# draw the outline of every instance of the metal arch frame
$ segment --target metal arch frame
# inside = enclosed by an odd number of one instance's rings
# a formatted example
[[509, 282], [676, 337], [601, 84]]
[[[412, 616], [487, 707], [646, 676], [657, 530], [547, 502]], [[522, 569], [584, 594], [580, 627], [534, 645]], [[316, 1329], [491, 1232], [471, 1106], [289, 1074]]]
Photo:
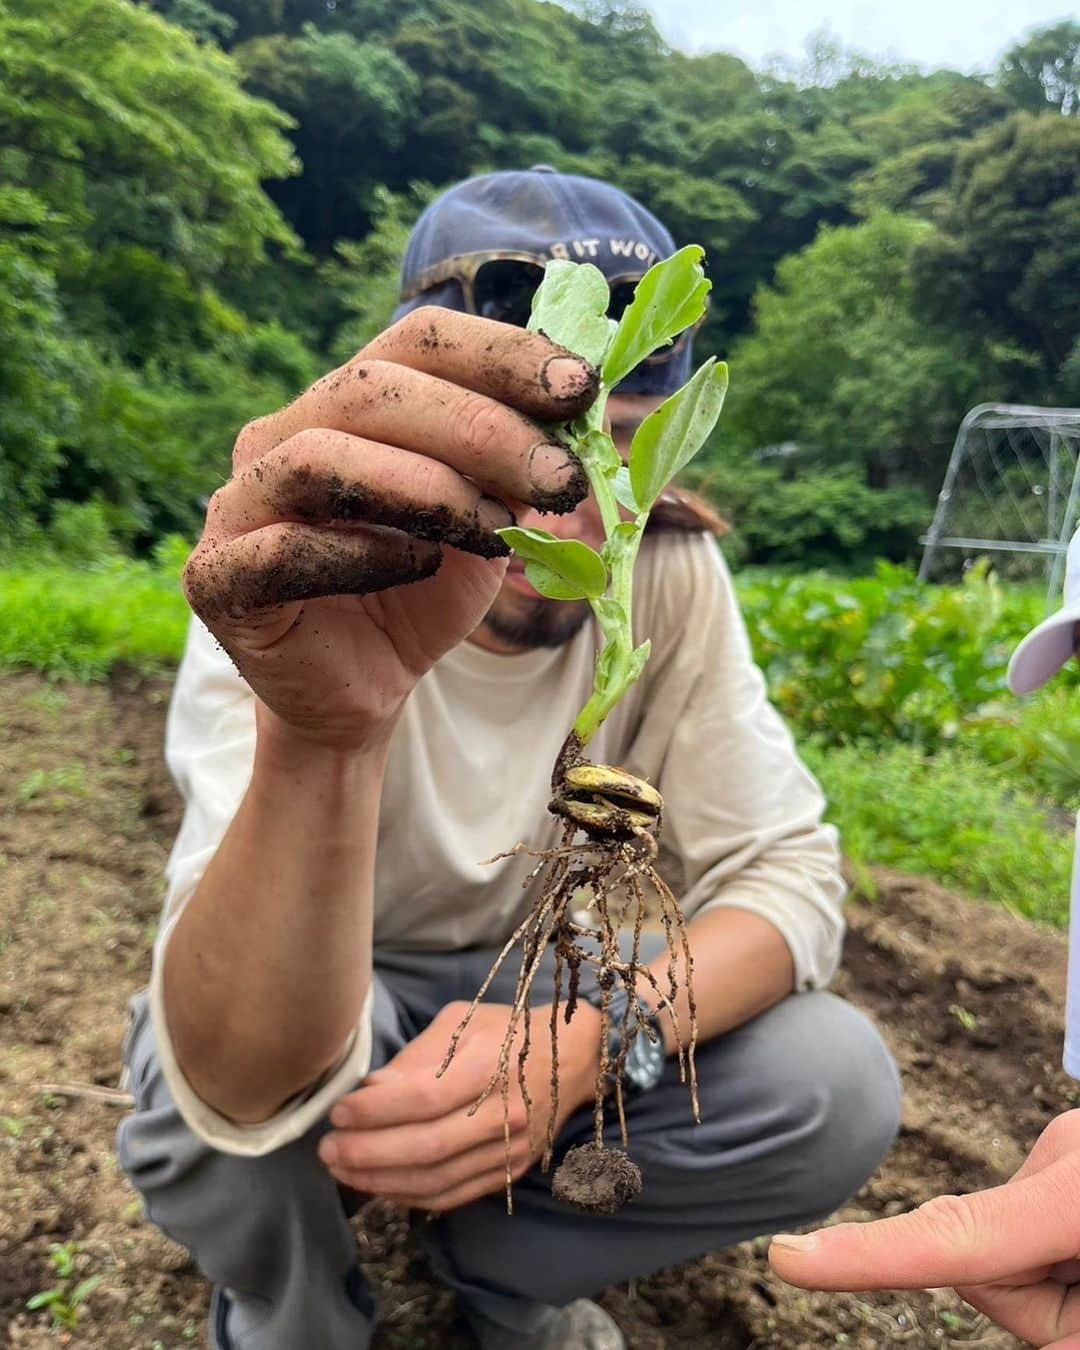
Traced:
[[[920, 540], [924, 547], [918, 575], [921, 583], [928, 579], [931, 562], [940, 548], [960, 548], [1043, 554], [1053, 559], [1048, 584], [1048, 603], [1052, 603], [1061, 586], [1066, 554], [1080, 504], [1080, 448], [1074, 466], [1067, 500], [1058, 536], [1033, 542], [962, 538], [943, 535], [945, 516], [970, 433], [977, 426], [983, 429], [1006, 428], [1050, 428], [1052, 451], [1059, 431], [1064, 429], [1074, 433], [1080, 443], [1080, 408], [1049, 408], [1036, 406], [985, 403], [974, 406], [963, 418], [956, 436], [929, 531]], [[1048, 512], [1048, 524], [1053, 522], [1057, 485], [1052, 476]]]

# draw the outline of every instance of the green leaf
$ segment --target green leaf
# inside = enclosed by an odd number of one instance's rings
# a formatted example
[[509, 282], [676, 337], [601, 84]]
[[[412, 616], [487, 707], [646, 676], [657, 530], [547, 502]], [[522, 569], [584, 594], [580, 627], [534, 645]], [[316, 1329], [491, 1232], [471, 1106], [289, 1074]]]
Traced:
[[633, 438], [629, 462], [630, 478], [634, 495], [642, 510], [649, 510], [667, 485], [698, 451], [713, 429], [721, 411], [728, 384], [727, 366], [711, 358], [696, 373], [692, 379], [644, 420]]
[[584, 592], [577, 586], [571, 584], [545, 564], [535, 561], [526, 563], [525, 575], [538, 593], [550, 600], [573, 601], [587, 598]]
[[614, 476], [623, 466], [622, 460], [611, 436], [603, 432], [593, 429], [577, 440], [573, 450], [587, 471], [600, 472], [607, 476]]
[[619, 678], [620, 668], [625, 663], [626, 653], [626, 644], [619, 636], [608, 640], [597, 655], [594, 678], [594, 688], [602, 695], [607, 694]]
[[614, 571], [617, 564], [629, 554], [636, 553], [638, 545], [644, 526], [636, 521], [622, 522], [612, 531], [605, 544], [601, 555], [609, 571]]
[[637, 502], [631, 481], [629, 467], [621, 466], [612, 477], [612, 484], [613, 492], [619, 504], [636, 515], [640, 513], [641, 509]]
[[60, 1275], [66, 1278], [74, 1272], [74, 1258], [76, 1249], [74, 1244], [55, 1244], [50, 1244], [50, 1256], [55, 1268]]
[[697, 322], [704, 312], [706, 299], [711, 287], [700, 264], [705, 252], [699, 245], [689, 245], [650, 269], [636, 287], [634, 298], [623, 314], [603, 362], [602, 381], [612, 389], [643, 360]]
[[64, 1294], [63, 1288], [58, 1287], [47, 1291], [40, 1292], [28, 1300], [25, 1306], [29, 1310], [37, 1310], [41, 1308], [50, 1306], [62, 1298]]
[[629, 626], [629, 620], [623, 605], [614, 599], [602, 598], [596, 601], [595, 607], [598, 619], [603, 630], [609, 635], [622, 633], [626, 631]]
[[564, 260], [552, 260], [547, 264], [544, 279], [534, 295], [528, 329], [542, 333], [552, 341], [579, 355], [599, 369], [613, 336], [613, 331], [606, 312], [611, 299], [608, 284], [602, 272], [592, 264], [579, 264]]
[[74, 1306], [85, 1300], [101, 1282], [103, 1275], [97, 1274], [82, 1281], [73, 1290], [70, 1297], [70, 1303]]
[[[579, 540], [558, 538], [545, 531], [515, 527], [500, 528], [496, 533], [528, 564], [538, 564], [556, 577], [565, 593], [551, 594], [539, 586], [526, 568], [530, 582], [548, 598], [563, 599], [598, 598], [604, 594], [608, 584], [607, 570], [600, 555]], [[550, 586], [550, 580], [540, 574], [544, 584]]]
[[630, 661], [627, 684], [632, 684], [638, 680], [649, 658], [651, 651], [651, 640], [646, 640], [633, 651]]

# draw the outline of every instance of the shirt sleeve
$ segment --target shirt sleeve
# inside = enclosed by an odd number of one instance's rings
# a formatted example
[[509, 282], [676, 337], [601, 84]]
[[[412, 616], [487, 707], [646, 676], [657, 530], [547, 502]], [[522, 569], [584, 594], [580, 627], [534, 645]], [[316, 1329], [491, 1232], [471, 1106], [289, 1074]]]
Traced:
[[161, 927], [155, 944], [149, 992], [150, 1010], [162, 1072], [182, 1117], [195, 1134], [221, 1152], [260, 1157], [300, 1137], [326, 1115], [333, 1103], [367, 1074], [371, 1056], [371, 994], [370, 990], [358, 1023], [337, 1064], [312, 1087], [289, 1102], [265, 1122], [241, 1125], [218, 1113], [196, 1095], [177, 1063], [165, 1013], [162, 980], [165, 948], [181, 914], [199, 884], [243, 798], [251, 778], [256, 736], [254, 695], [205, 626], [194, 618], [172, 695], [166, 727], [166, 762], [184, 802], [183, 820], [166, 868], [166, 896]]
[[713, 539], [697, 535], [672, 542], [670, 565], [684, 576], [664, 574], [663, 593], [673, 608], [663, 621], [661, 599], [657, 625], [660, 651], [638, 740], [648, 741], [651, 717], [662, 721], [663, 752], [644, 755], [660, 765], [656, 781], [665, 801], [662, 866], [677, 889], [687, 919], [724, 905], [754, 912], [774, 924], [791, 948], [797, 989], [825, 987], [838, 966], [845, 924], [842, 911], [846, 891], [836, 830], [822, 821], [826, 801], [818, 784], [800, 760], [789, 730], [768, 700], [763, 676], [755, 664], [728, 570]]

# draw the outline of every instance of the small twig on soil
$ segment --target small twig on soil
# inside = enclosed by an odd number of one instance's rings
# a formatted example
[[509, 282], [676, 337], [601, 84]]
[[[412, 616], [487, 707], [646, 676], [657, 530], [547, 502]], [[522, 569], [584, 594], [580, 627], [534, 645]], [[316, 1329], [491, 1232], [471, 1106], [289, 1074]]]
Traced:
[[38, 1091], [43, 1095], [63, 1096], [74, 1099], [83, 1099], [121, 1108], [129, 1108], [134, 1106], [134, 1098], [132, 1094], [121, 1090], [89, 1085], [46, 1083], [38, 1085]]

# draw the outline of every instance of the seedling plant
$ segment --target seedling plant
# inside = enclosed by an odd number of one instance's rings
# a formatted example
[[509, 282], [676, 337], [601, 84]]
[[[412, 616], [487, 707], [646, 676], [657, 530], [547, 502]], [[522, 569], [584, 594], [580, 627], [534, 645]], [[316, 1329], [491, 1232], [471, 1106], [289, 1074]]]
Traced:
[[77, 1282], [75, 1257], [78, 1251], [78, 1244], [70, 1242], [62, 1244], [51, 1244], [49, 1249], [51, 1265], [56, 1276], [61, 1283], [30, 1298], [26, 1304], [27, 1309], [33, 1311], [47, 1309], [52, 1315], [53, 1329], [71, 1331], [76, 1329], [82, 1306], [101, 1282], [102, 1275], [95, 1275]]
[[[585, 468], [602, 519], [606, 541], [598, 553], [579, 540], [557, 538], [544, 530], [509, 527], [498, 532], [524, 563], [532, 587], [550, 600], [589, 601], [603, 639], [596, 658], [593, 692], [573, 724], [554, 765], [549, 809], [565, 823], [555, 847], [529, 855], [538, 859], [525, 884], [542, 875], [541, 898], [507, 942], [452, 1038], [441, 1072], [446, 1070], [479, 1002], [511, 951], [520, 944], [523, 955], [509, 1022], [494, 1074], [473, 1111], [495, 1091], [502, 1095], [507, 1151], [507, 1204], [512, 1210], [509, 1104], [515, 1045], [517, 1081], [532, 1122], [525, 1070], [531, 1043], [531, 988], [545, 953], [553, 944], [555, 968], [549, 1027], [552, 1073], [543, 1167], [550, 1167], [559, 1094], [558, 1027], [575, 1016], [582, 967], [594, 966], [601, 995], [601, 1061], [595, 1089], [593, 1141], [569, 1152], [553, 1178], [553, 1192], [582, 1209], [612, 1213], [641, 1190], [640, 1172], [629, 1157], [621, 1072], [636, 1036], [657, 1037], [635, 997], [639, 986], [648, 986], [654, 1003], [670, 1015], [682, 1079], [688, 1084], [695, 1119], [698, 1115], [694, 1053], [697, 1035], [690, 950], [679, 904], [655, 866], [664, 802], [654, 786], [618, 767], [591, 763], [584, 752], [599, 726], [641, 675], [649, 656], [649, 641], [635, 645], [632, 629], [633, 569], [650, 511], [669, 484], [704, 444], [719, 417], [727, 386], [727, 367], [712, 358], [643, 422], [634, 436], [626, 465], [604, 425], [608, 395], [640, 362], [700, 321], [710, 286], [703, 273], [703, 249], [690, 245], [650, 269], [618, 323], [608, 318], [609, 287], [595, 265], [552, 260], [535, 297], [529, 327], [588, 360], [602, 374], [598, 397], [585, 415], [555, 431]], [[663, 985], [638, 956], [650, 895], [656, 898], [670, 956]], [[626, 992], [620, 1051], [614, 1063], [608, 1053], [612, 994], [619, 983]], [[623, 1148], [607, 1149], [603, 1136], [605, 1105], [613, 1090]], [[676, 1012], [680, 955], [689, 1015], [685, 1030]], [[624, 926], [633, 933], [629, 958], [620, 951], [619, 932]], [[582, 924], [576, 917], [584, 893], [594, 923]]]

